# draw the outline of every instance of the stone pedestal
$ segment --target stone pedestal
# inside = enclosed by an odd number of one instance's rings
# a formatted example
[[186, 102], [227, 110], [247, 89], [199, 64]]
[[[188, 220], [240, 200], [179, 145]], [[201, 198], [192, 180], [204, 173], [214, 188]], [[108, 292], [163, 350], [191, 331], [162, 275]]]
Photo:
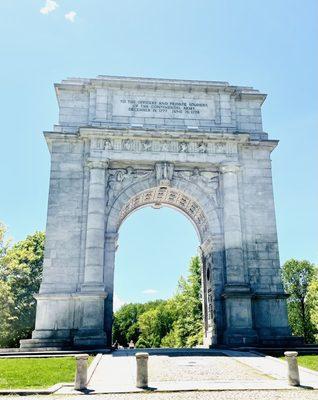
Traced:
[[97, 293], [96, 291], [91, 293], [86, 293], [81, 296], [81, 303], [82, 315], [80, 327], [74, 335], [74, 346], [84, 348], [106, 348], [106, 335], [103, 324], [104, 318], [104, 305], [107, 294], [104, 292]]
[[248, 287], [244, 285], [226, 285], [223, 297], [225, 299], [226, 313], [226, 329], [224, 333], [224, 342], [229, 345], [245, 346], [246, 345], [256, 345], [258, 342], [258, 336], [253, 327], [253, 322], [251, 298], [251, 293]]

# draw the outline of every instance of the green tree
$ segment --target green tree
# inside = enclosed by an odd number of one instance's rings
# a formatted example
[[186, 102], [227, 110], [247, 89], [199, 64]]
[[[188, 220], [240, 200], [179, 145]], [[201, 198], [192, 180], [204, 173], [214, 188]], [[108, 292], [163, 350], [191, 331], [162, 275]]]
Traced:
[[155, 308], [164, 301], [162, 300], [156, 300], [144, 304], [134, 303], [126, 304], [121, 307], [118, 311], [114, 313], [113, 324], [113, 341], [116, 341], [120, 344], [126, 346], [129, 341], [133, 340], [135, 344], [138, 340], [140, 335], [139, 316], [148, 311]]
[[316, 343], [318, 338], [317, 336], [318, 332], [318, 279], [316, 278], [314, 279], [313, 279], [309, 286], [308, 291], [308, 304], [310, 311], [310, 318], [312, 323], [314, 327], [314, 332], [316, 335]]
[[137, 347], [160, 347], [162, 340], [169, 332], [172, 328], [173, 323], [175, 318], [175, 311], [171, 309], [166, 301], [163, 301], [154, 308], [149, 310], [145, 312], [139, 316], [138, 321], [140, 332], [140, 336], [136, 344]]
[[162, 345], [171, 345], [173, 339], [175, 342], [173, 347], [191, 347], [202, 343], [203, 333], [202, 318], [202, 305], [201, 282], [201, 263], [199, 257], [196, 256], [191, 259], [189, 267], [189, 274], [186, 279], [181, 277], [179, 281], [177, 293], [170, 301], [170, 307], [175, 308], [177, 316], [173, 324], [172, 332], [163, 341]]
[[201, 266], [199, 257], [195, 257], [191, 259], [189, 267], [189, 274], [186, 279], [182, 277], [179, 280], [177, 292], [172, 298], [164, 301], [160, 300], [143, 304], [129, 304], [125, 305], [114, 314], [113, 333], [113, 340], [117, 340], [121, 344], [126, 345], [131, 339], [135, 342], [137, 347], [191, 347], [201, 343], [203, 335], [202, 322], [201, 281]]
[[8, 285], [6, 282], [0, 281], [0, 322], [1, 320], [0, 327], [0, 347], [10, 347], [11, 343], [12, 332], [11, 327], [12, 324], [16, 318], [10, 314], [14, 307], [14, 302]]
[[288, 313], [289, 321], [293, 334], [303, 336], [306, 343], [312, 342], [314, 339], [313, 334], [314, 328], [310, 318], [310, 308], [308, 305], [308, 291], [311, 283], [317, 275], [316, 267], [308, 261], [304, 260], [300, 261], [291, 258], [290, 260], [286, 261], [282, 268], [282, 277], [285, 290], [289, 295], [288, 304]]
[[9, 248], [10, 240], [6, 240], [5, 238], [7, 230], [7, 228], [0, 220], [0, 259], [5, 255], [8, 248]]
[[2, 323], [6, 325], [1, 331], [5, 330], [6, 334], [2, 332], [0, 340], [2, 345], [8, 346], [15, 346], [19, 344], [19, 339], [30, 337], [31, 332], [34, 327], [36, 303], [33, 294], [38, 292], [41, 280], [44, 249], [44, 244], [45, 236], [43, 232], [37, 232], [32, 235], [27, 236], [25, 240], [18, 242], [4, 252], [0, 258], [0, 298], [7, 297], [8, 301], [2, 310], [3, 316]]

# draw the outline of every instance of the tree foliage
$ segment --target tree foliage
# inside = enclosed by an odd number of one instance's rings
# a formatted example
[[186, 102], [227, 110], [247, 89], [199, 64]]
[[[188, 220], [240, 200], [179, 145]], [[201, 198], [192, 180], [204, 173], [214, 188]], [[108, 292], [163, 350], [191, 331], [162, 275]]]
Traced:
[[317, 277], [317, 270], [313, 264], [305, 260], [299, 261], [291, 258], [290, 260], [286, 261], [282, 268], [282, 277], [285, 290], [289, 294], [288, 305], [288, 313], [289, 321], [293, 334], [304, 337], [305, 342], [309, 343], [314, 341], [315, 328], [311, 318], [312, 306], [310, 306], [309, 297], [308, 297], [310, 285], [314, 282]]
[[164, 300], [155, 300], [157, 301], [152, 301], [145, 304], [132, 303], [123, 305], [114, 315], [113, 328], [113, 336], [115, 342], [116, 340], [123, 345], [128, 344], [131, 340], [135, 343], [137, 342], [140, 335], [140, 331], [139, 318], [142, 314], [158, 307]]
[[4, 233], [3, 228], [0, 237], [0, 317], [1, 321], [0, 336], [0, 346], [5, 347], [17, 346], [20, 339], [29, 337], [34, 326], [35, 314], [35, 301], [33, 294], [38, 292], [41, 280], [44, 248], [44, 242], [45, 236], [43, 232], [37, 232], [32, 235], [27, 236], [25, 240], [18, 242], [11, 247], [2, 245]]
[[114, 314], [113, 335], [113, 340], [125, 346], [131, 339], [135, 342], [137, 347], [192, 347], [202, 342], [202, 313], [201, 290], [201, 267], [199, 257], [195, 257], [191, 259], [189, 267], [189, 275], [186, 279], [182, 277], [179, 280], [177, 291], [173, 297], [167, 300], [160, 300], [143, 304], [129, 304], [125, 305]]
[[314, 328], [313, 328], [315, 335], [316, 342], [318, 342], [318, 277], [316, 276], [312, 281], [309, 286], [308, 291], [308, 304], [311, 322]]

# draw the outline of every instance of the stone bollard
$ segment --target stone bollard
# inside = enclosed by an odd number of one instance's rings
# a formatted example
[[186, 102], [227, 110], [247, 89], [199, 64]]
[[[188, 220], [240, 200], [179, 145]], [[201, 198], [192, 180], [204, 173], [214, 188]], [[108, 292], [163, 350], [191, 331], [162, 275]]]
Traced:
[[141, 353], [136, 353], [137, 373], [136, 386], [139, 388], [147, 388], [148, 386], [148, 362], [149, 354], [144, 352], [139, 352]]
[[76, 371], [75, 382], [74, 386], [75, 390], [82, 390], [86, 388], [87, 382], [87, 368], [88, 354], [81, 354], [75, 356], [76, 360]]
[[286, 358], [288, 366], [288, 382], [290, 386], [299, 386], [300, 384], [300, 380], [299, 373], [298, 364], [297, 360], [298, 352], [292, 351], [285, 351], [284, 354]]

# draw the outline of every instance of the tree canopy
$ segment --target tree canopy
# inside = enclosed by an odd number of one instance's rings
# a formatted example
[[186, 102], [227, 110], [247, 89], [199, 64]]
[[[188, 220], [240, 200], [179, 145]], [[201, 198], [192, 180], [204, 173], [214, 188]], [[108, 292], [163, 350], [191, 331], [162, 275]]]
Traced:
[[189, 267], [189, 274], [187, 278], [180, 277], [176, 293], [173, 297], [167, 300], [159, 300], [150, 302], [143, 304], [128, 304], [123, 306], [114, 314], [113, 335], [113, 340], [125, 346], [131, 339], [135, 342], [137, 347], [191, 347], [201, 343], [203, 334], [202, 321], [201, 280], [201, 267], [199, 257], [192, 257]]
[[309, 297], [310, 287], [314, 290], [317, 280], [317, 268], [308, 261], [291, 259], [286, 261], [282, 268], [282, 277], [285, 290], [289, 294], [288, 305], [288, 313], [289, 321], [293, 334], [304, 337], [305, 342], [309, 343], [315, 341], [314, 335], [317, 330], [317, 324], [316, 327], [312, 318], [312, 314], [315, 308], [313, 306], [316, 300], [313, 292]]
[[29, 236], [10, 247], [4, 240], [5, 228], [3, 224], [0, 227], [0, 318], [1, 322], [0, 327], [0, 347], [10, 347], [17, 346], [20, 339], [29, 337], [34, 326], [36, 304], [33, 294], [38, 292], [41, 280], [44, 249], [44, 244], [45, 236], [43, 232], [37, 232]]

